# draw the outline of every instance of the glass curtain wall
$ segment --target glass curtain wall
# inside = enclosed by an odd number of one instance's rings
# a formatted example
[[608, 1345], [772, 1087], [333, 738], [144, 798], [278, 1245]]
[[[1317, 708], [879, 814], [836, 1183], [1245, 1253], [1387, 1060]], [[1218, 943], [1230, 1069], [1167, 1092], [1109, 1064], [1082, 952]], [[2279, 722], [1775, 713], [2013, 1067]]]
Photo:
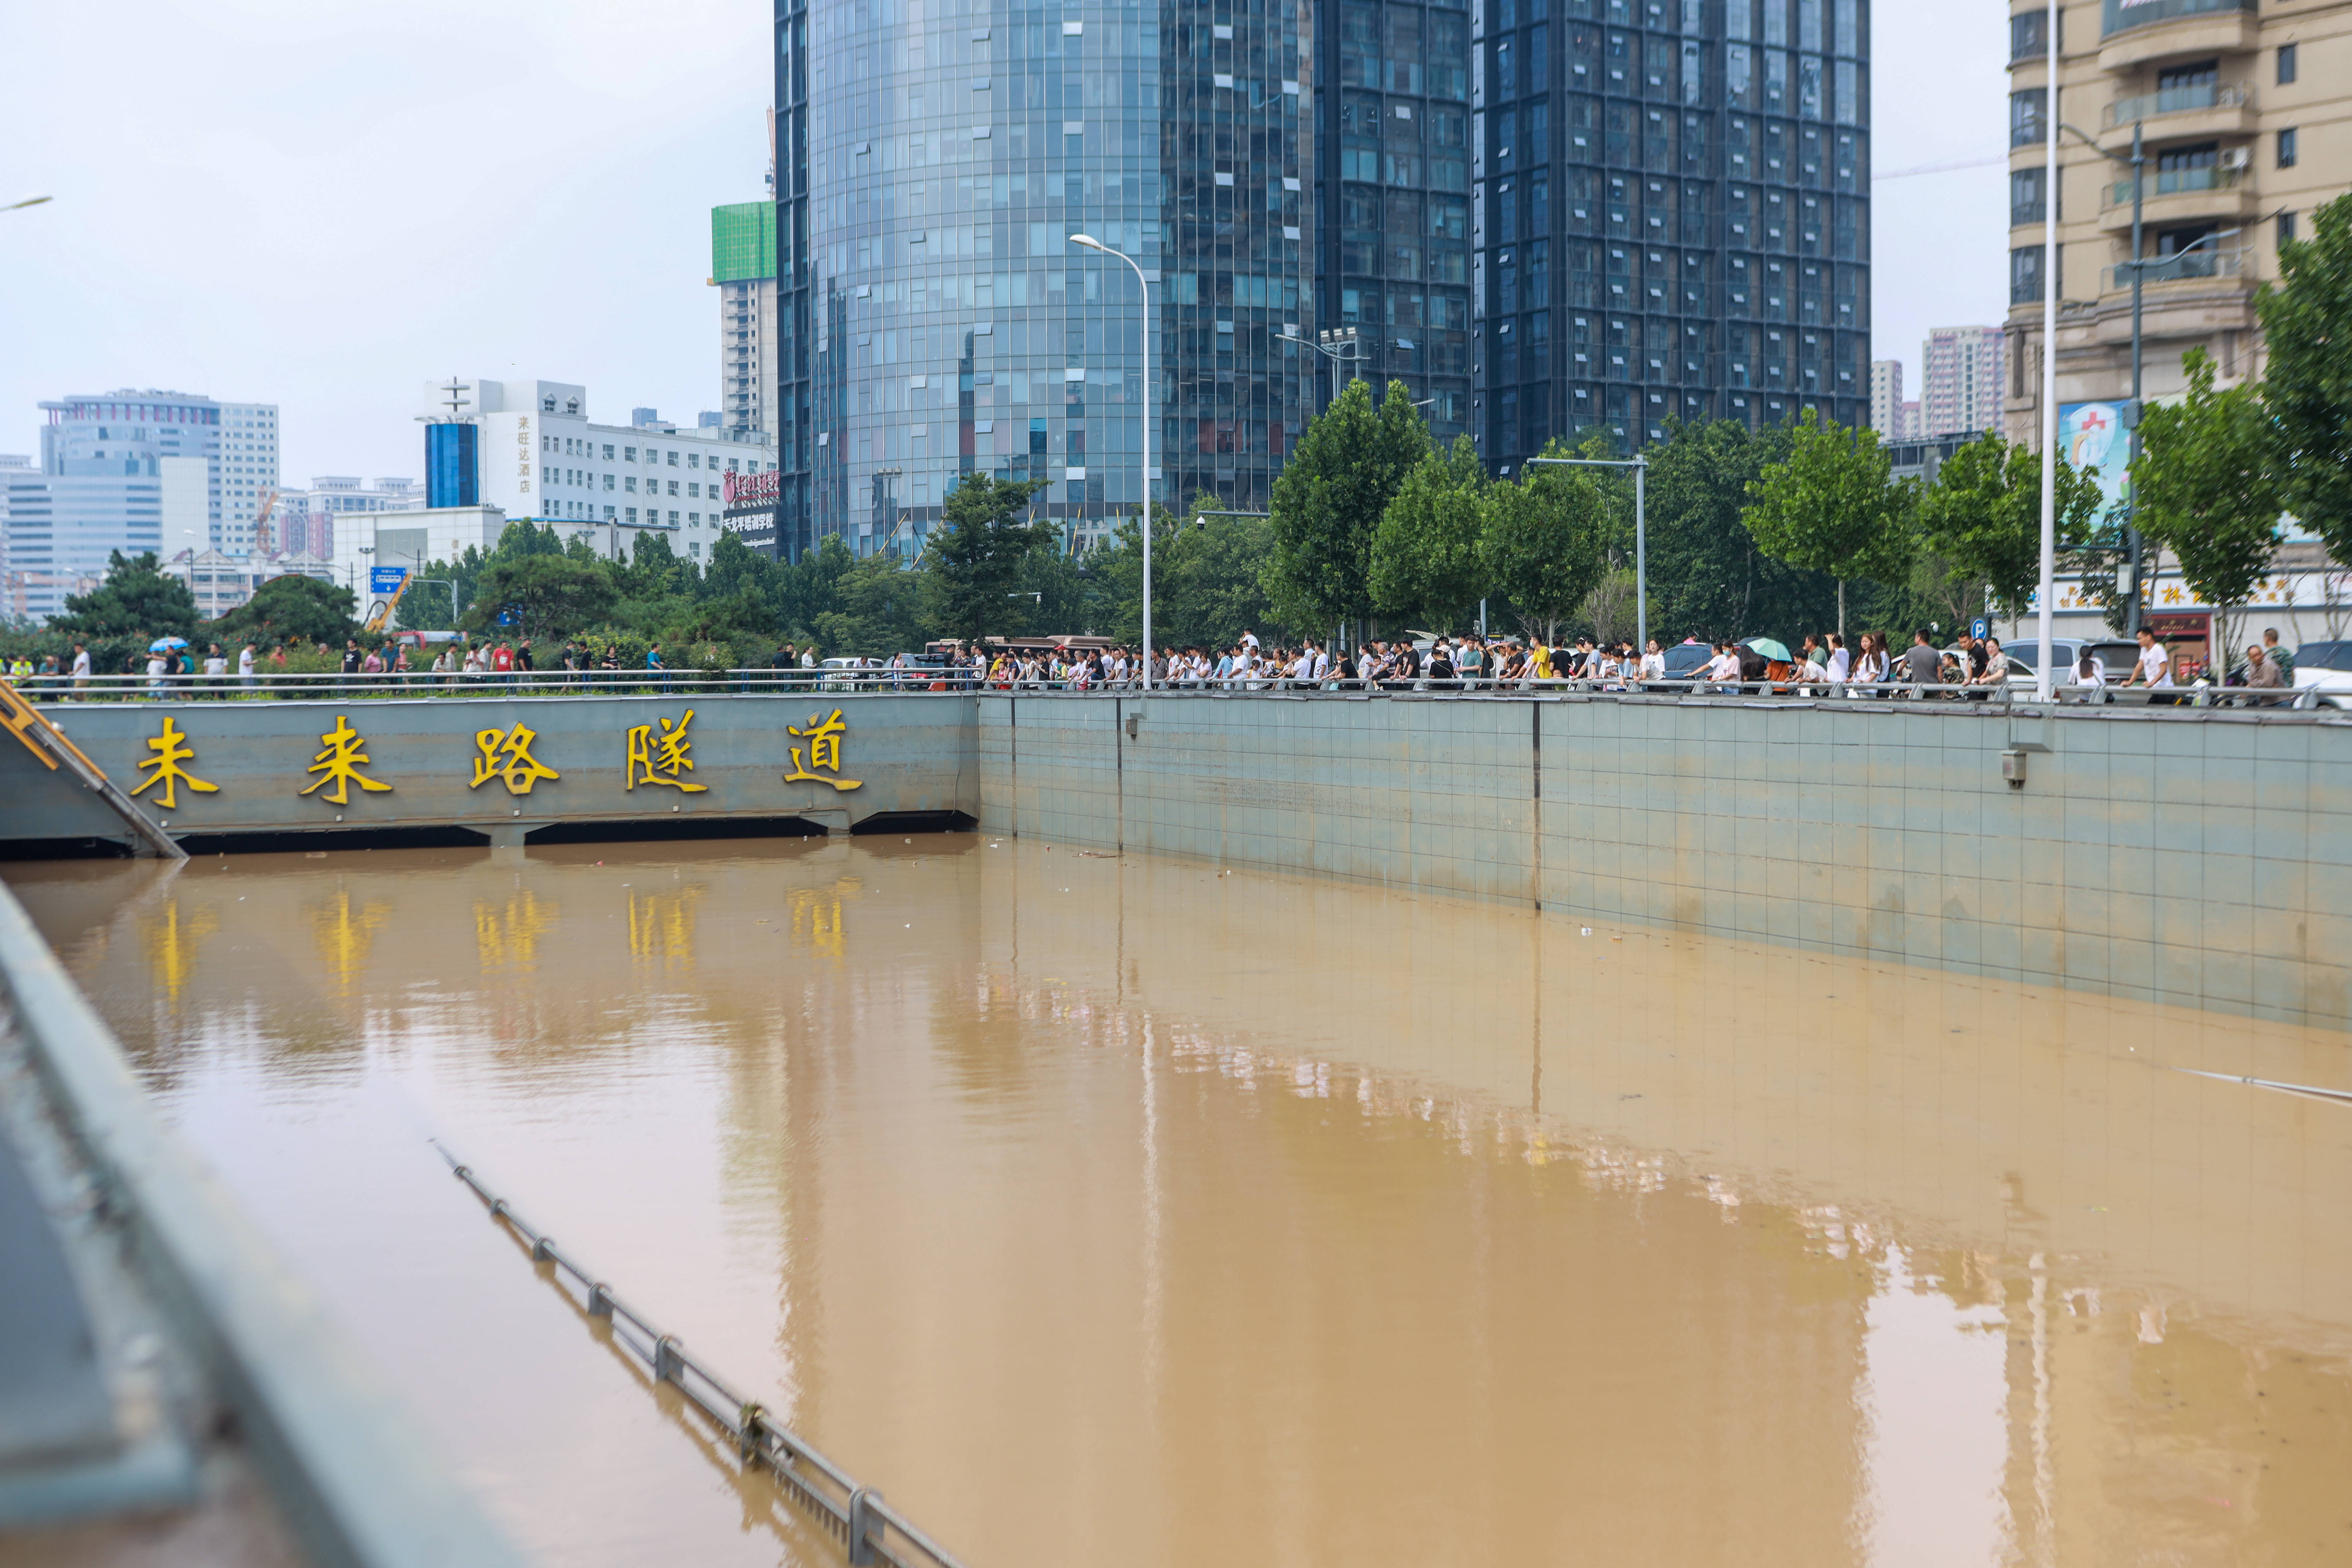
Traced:
[[1313, 320], [1301, 196], [1300, 54], [1294, 0], [1239, 15], [1191, 6], [1021, 5], [1003, 0], [821, 0], [808, 12], [811, 479], [813, 535], [840, 534], [858, 553], [919, 552], [954, 484], [966, 473], [1047, 481], [1035, 504], [1076, 549], [1100, 540], [1141, 501], [1143, 317], [1132, 270], [1066, 239], [1086, 232], [1139, 260], [1154, 286], [1158, 496], [1179, 508], [1205, 488], [1237, 508], [1257, 510], [1306, 414], [1307, 370], [1276, 339], [1288, 324]]
[[1317, 13], [1318, 56], [1326, 64], [1315, 97], [1318, 205], [1323, 215], [1317, 247], [1321, 329], [1354, 329], [1359, 370], [1377, 388], [1392, 377], [1411, 384], [1441, 442], [1470, 430], [1470, 17], [1462, 0], [1331, 0]]
[[1780, 423], [1811, 406], [1842, 425], [1868, 421], [1868, 15], [1858, 0], [1481, 0], [1481, 394], [1486, 455], [1500, 462], [1538, 452], [1546, 437], [1603, 426], [1626, 442], [1662, 438], [1669, 416]]

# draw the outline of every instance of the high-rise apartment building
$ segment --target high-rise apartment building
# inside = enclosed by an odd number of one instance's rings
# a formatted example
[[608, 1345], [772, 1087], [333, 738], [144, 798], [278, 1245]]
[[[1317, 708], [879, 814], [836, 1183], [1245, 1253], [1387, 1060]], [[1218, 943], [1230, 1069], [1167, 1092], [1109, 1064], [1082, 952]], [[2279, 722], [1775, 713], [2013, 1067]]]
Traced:
[[[1314, 407], [1319, 360], [1289, 339], [1315, 332], [1311, 41], [1300, 0], [1149, 11], [1087, 3], [1045, 12], [992, 0], [947, 18], [906, 0], [777, 0], [776, 422], [782, 471], [778, 546], [787, 555], [835, 533], [862, 552], [918, 545], [961, 475], [1046, 479], [1035, 509], [1084, 543], [1143, 503], [1142, 435], [1152, 416], [1153, 493], [1178, 509], [1203, 489], [1235, 510], [1264, 510], [1273, 479]], [[1126, 262], [1070, 244], [1082, 232], [1136, 259], [1151, 289], [1148, 312]], [[1152, 385], [1142, 376], [1149, 331]]]
[[1317, 8], [1314, 93], [1317, 325], [1349, 359], [1342, 363], [1379, 387], [1392, 377], [1410, 382], [1441, 442], [1471, 429], [1471, 89], [1470, 14], [1464, 0], [1331, 0]]
[[1948, 436], [1972, 436], [2000, 427], [2003, 330], [1998, 327], [1933, 328], [1923, 346], [1919, 437], [1932, 440]]
[[246, 555], [255, 552], [259, 508], [278, 481], [280, 475], [278, 411], [276, 405], [254, 404], [221, 404], [215, 475], [217, 500], [213, 530], [213, 549], [232, 555]]
[[719, 291], [719, 359], [720, 417], [725, 427], [740, 431], [767, 430], [772, 389], [768, 358], [775, 342], [779, 296], [776, 259], [776, 204], [772, 200], [713, 207], [711, 282]]
[[1904, 424], [1903, 366], [1899, 359], [1872, 360], [1870, 366], [1870, 427], [1886, 441], [1904, 440], [1908, 433]]
[[1484, 452], [1498, 465], [1538, 451], [1547, 437], [1601, 426], [1627, 443], [1664, 437], [1668, 416], [1776, 424], [1808, 407], [1849, 426], [1868, 418], [1869, 251], [1868, 13], [1856, 0], [1486, 0], [1479, 25], [1479, 291]]
[[2095, 149], [2067, 134], [2059, 142], [2057, 393], [2060, 406], [2128, 397], [2135, 180], [2128, 160], [2137, 128], [2144, 154], [2138, 183], [2145, 396], [2162, 397], [2184, 388], [2183, 354], [2203, 346], [2226, 382], [2260, 375], [2264, 355], [2252, 299], [2263, 283], [2277, 280], [2280, 241], [2307, 236], [2311, 211], [2352, 185], [2352, 6], [2303, 0], [2258, 7], [2252, 0], [2068, 0], [2060, 6], [2057, 104], [2049, 102], [2047, 6], [2012, 11], [2010, 117], [2011, 253], [2003, 419], [2011, 437], [2039, 443], [2047, 135], [2053, 118], [2096, 139]]

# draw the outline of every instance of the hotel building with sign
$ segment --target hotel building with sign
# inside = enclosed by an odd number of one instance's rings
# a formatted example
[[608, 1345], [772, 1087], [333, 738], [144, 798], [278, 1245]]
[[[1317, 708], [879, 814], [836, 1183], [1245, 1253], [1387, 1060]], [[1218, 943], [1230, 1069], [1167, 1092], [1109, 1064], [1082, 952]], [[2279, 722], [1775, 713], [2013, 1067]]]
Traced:
[[[2100, 466], [2112, 499], [2121, 500], [2129, 452], [2126, 409], [2132, 389], [2133, 134], [2141, 139], [2142, 394], [2150, 402], [2178, 397], [2186, 388], [2183, 355], [2200, 346], [2213, 358], [2221, 385], [2261, 377], [2264, 355], [2253, 295], [2277, 278], [2280, 243], [2309, 236], [2311, 213], [2352, 184], [2352, 5], [2327, 0], [2069, 0], [2060, 7], [2055, 112], [2047, 76], [2049, 7], [2017, 8], [2011, 15], [2010, 311], [2003, 340], [2001, 426], [2011, 438], [2040, 447], [2047, 139], [2054, 121], [2069, 128], [2059, 134], [2057, 392], [2061, 440], [2071, 458]], [[2346, 595], [2339, 573], [2294, 536], [2256, 600], [2318, 636], [2321, 606]], [[2175, 585], [2149, 589], [2148, 610], [2162, 635], [2202, 657], [2210, 614]], [[2071, 584], [2060, 584], [2061, 621], [2096, 616]]]

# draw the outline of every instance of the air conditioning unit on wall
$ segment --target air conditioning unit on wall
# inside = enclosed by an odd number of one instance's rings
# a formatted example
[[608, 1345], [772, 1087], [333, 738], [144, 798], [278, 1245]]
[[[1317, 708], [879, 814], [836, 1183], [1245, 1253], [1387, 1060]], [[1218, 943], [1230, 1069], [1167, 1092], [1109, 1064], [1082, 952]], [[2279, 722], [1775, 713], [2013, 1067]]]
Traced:
[[2219, 158], [2220, 166], [2227, 170], [2242, 171], [2250, 166], [2252, 161], [2251, 149], [2244, 147], [2236, 147], [2223, 150]]

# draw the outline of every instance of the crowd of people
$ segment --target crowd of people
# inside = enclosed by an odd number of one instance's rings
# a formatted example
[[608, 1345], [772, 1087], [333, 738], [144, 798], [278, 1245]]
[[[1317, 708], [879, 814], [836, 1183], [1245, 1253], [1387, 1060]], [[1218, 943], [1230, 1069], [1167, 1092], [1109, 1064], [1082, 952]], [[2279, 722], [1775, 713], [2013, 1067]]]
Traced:
[[[1198, 691], [1521, 691], [1565, 684], [1604, 691], [1672, 690], [1707, 693], [1983, 698], [2031, 674], [2006, 655], [1999, 639], [1965, 634], [1945, 647], [1922, 627], [1898, 653], [1884, 633], [1807, 635], [1795, 653], [1767, 640], [1663, 643], [1580, 637], [1558, 647], [1510, 637], [1461, 636], [1370, 641], [1357, 648], [1309, 637], [1294, 647], [1266, 646], [1250, 630], [1230, 647], [1166, 647], [1150, 661], [1151, 687]], [[1041, 643], [989, 647], [953, 643], [887, 659], [818, 659], [815, 647], [779, 644], [766, 671], [726, 671], [733, 683], [818, 681], [828, 689], [1125, 691], [1145, 685], [1143, 661], [1130, 647]], [[320, 643], [313, 665], [334, 660], [343, 679], [391, 678], [399, 685], [457, 689], [529, 687], [535, 692], [607, 689], [644, 679], [667, 689], [673, 674], [657, 640], [640, 657], [572, 638], [545, 664], [530, 637], [445, 642], [427, 664], [422, 647], [396, 638], [371, 647], [351, 637], [340, 654]], [[124, 681], [96, 682], [116, 695], [221, 697], [256, 690], [264, 675], [293, 675], [284, 644], [265, 654], [247, 642], [232, 657], [217, 643], [198, 648], [160, 641], [145, 658], [128, 660]], [[2153, 701], [2181, 689], [2179, 661], [2152, 631], [2140, 631], [2137, 659], [2115, 670], [2086, 643], [2058, 678], [2059, 688], [2093, 699], [2109, 688], [2147, 687]], [[67, 659], [17, 660], [0, 674], [21, 689], [76, 699], [94, 685], [89, 650], [79, 641]], [[2267, 628], [2227, 683], [2254, 689], [2253, 702], [2291, 700], [2294, 657]]]

